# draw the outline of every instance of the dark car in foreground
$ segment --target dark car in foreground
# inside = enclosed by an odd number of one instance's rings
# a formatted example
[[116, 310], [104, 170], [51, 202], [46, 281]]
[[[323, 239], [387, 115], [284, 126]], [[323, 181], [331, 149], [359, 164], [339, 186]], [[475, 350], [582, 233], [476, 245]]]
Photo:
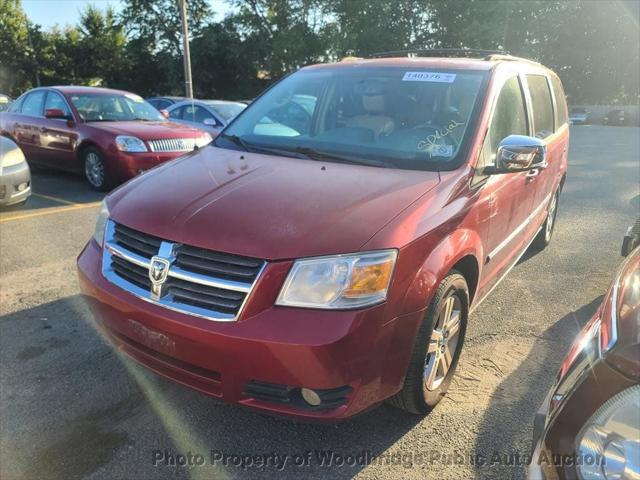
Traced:
[[186, 100], [174, 104], [167, 108], [168, 118], [172, 121], [199, 128], [205, 130], [214, 137], [241, 112], [246, 108], [245, 104], [238, 102], [234, 102], [219, 100]]
[[90, 186], [98, 190], [107, 190], [151, 168], [209, 143], [212, 137], [202, 130], [167, 121], [160, 113], [140, 97], [129, 92], [101, 88], [64, 86], [34, 89], [24, 94], [13, 103], [7, 112], [0, 113], [0, 135], [13, 139], [20, 147], [30, 163], [68, 171], [83, 173]]
[[597, 311], [575, 340], [558, 373], [556, 381], [536, 416], [534, 424], [534, 447], [529, 474], [530, 479], [632, 480], [640, 477], [640, 219], [628, 232], [622, 251], [629, 256], [618, 270], [610, 287]]
[[0, 137], [0, 207], [21, 204], [27, 201], [31, 193], [31, 178], [30, 169], [22, 152], [18, 146], [11, 140], [5, 137]]
[[620, 109], [612, 110], [605, 115], [603, 119], [603, 124], [606, 125], [619, 126], [623, 126], [627, 124], [627, 119], [625, 111]]
[[81, 288], [99, 326], [117, 347], [149, 368], [184, 385], [232, 403], [307, 420], [333, 421], [353, 416], [387, 400], [406, 411], [421, 415], [430, 411], [448, 391], [461, 351], [469, 316], [530, 247], [543, 250], [551, 241], [566, 169], [569, 132], [563, 88], [556, 74], [538, 63], [503, 55], [484, 54], [479, 58], [435, 58], [418, 51], [418, 57], [376, 58], [307, 67], [283, 79], [246, 108], [209, 146], [133, 180], [105, 198], [93, 236], [77, 259]]

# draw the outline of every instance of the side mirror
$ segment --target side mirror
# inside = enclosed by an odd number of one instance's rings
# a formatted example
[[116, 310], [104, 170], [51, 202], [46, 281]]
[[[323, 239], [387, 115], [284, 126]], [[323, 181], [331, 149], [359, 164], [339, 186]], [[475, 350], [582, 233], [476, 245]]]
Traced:
[[503, 140], [498, 146], [496, 158], [496, 165], [485, 168], [485, 174], [497, 174], [527, 171], [537, 168], [544, 168], [547, 166], [546, 159], [546, 145], [544, 141], [538, 138], [520, 135], [510, 135]]
[[162, 116], [166, 119], [170, 118], [169, 117], [169, 112], [165, 109], [161, 109], [160, 112]]
[[65, 113], [62, 109], [54, 108], [50, 108], [52, 109], [46, 109], [45, 112], [45, 118], [52, 119], [62, 119], [69, 120], [70, 116]]
[[621, 255], [625, 257], [629, 255], [636, 247], [640, 245], [640, 219], [638, 219], [634, 226], [629, 226], [623, 241], [621, 251]]
[[202, 123], [205, 125], [210, 126], [216, 126], [216, 121], [212, 118], [205, 118]]

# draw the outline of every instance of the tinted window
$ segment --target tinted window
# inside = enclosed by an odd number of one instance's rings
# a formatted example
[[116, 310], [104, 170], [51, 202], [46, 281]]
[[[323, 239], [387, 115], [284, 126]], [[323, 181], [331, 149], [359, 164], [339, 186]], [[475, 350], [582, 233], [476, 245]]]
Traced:
[[556, 115], [556, 130], [566, 123], [567, 123], [568, 119], [566, 99], [562, 85], [560, 80], [558, 77], [552, 76], [551, 81], [553, 87], [556, 104], [557, 108]]
[[58, 109], [62, 110], [65, 114], [69, 116], [71, 115], [69, 108], [66, 102], [61, 95], [55, 92], [49, 91], [47, 96], [44, 109]]
[[28, 94], [22, 104], [21, 113], [25, 115], [36, 116], [41, 116], [43, 111], [43, 103], [46, 91], [42, 90], [40, 91], [36, 91]]
[[550, 135], [554, 132], [554, 115], [551, 96], [547, 80], [545, 76], [539, 75], [526, 75], [532, 102], [534, 130], [535, 137], [543, 139]]
[[172, 109], [169, 113], [169, 117], [172, 118], [178, 119], [182, 119], [182, 117], [183, 107], [177, 107], [179, 108]]
[[480, 174], [483, 167], [494, 164], [498, 146], [500, 142], [510, 135], [528, 135], [527, 120], [524, 96], [518, 78], [514, 76], [505, 82], [496, 102], [486, 139], [478, 162], [477, 169]]
[[215, 121], [213, 115], [203, 108], [199, 106], [195, 105], [190, 105], [183, 107], [182, 118], [185, 120], [198, 123], [203, 123], [205, 119], [210, 119]]

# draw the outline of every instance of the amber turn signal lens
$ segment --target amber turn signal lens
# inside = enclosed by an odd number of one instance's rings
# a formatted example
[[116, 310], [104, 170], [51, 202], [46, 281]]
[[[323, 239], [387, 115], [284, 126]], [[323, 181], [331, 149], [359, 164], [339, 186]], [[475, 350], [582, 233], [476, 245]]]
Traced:
[[393, 261], [390, 260], [383, 263], [374, 264], [354, 265], [351, 276], [350, 283], [343, 293], [343, 296], [351, 298], [370, 295], [387, 289], [391, 276], [393, 268]]

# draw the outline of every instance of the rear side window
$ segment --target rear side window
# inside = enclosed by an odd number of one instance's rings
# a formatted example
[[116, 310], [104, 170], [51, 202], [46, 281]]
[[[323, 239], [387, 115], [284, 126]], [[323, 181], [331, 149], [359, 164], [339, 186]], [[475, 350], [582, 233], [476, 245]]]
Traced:
[[40, 91], [36, 91], [29, 94], [27, 96], [22, 103], [21, 113], [25, 115], [34, 116], [42, 116], [43, 110], [43, 103], [46, 91], [42, 90]]
[[526, 75], [531, 97], [533, 114], [534, 134], [537, 138], [543, 139], [554, 133], [554, 115], [551, 95], [546, 77], [541, 75]]
[[556, 102], [556, 130], [568, 122], [568, 118], [567, 107], [566, 99], [563, 87], [559, 78], [554, 76], [550, 76]]

